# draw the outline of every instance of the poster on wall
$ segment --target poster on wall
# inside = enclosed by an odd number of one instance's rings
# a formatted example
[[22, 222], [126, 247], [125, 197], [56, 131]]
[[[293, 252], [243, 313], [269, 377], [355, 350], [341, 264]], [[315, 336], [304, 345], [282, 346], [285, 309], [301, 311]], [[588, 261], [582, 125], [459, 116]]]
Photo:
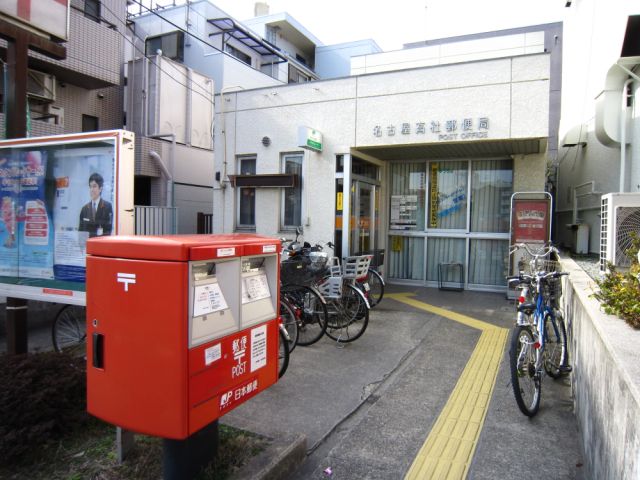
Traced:
[[550, 239], [550, 232], [549, 228], [550, 218], [550, 203], [549, 199], [517, 199], [513, 201], [512, 218], [512, 244], [519, 243], [547, 243]]
[[391, 195], [390, 222], [390, 229], [395, 230], [415, 230], [417, 227], [418, 203], [418, 195]]
[[22, 298], [80, 304], [84, 301], [86, 253], [86, 245], [89, 238], [118, 234], [133, 234], [133, 165], [134, 149], [133, 134], [121, 130], [83, 134], [0, 141], [0, 199], [2, 211], [0, 217], [0, 295]]
[[51, 252], [52, 237], [51, 217], [45, 206], [45, 175], [47, 168], [47, 152], [35, 151], [13, 152], [0, 157], [0, 196], [2, 204], [2, 214], [0, 220], [0, 275], [21, 276], [49, 279], [53, 277], [53, 264]]
[[113, 206], [116, 202], [114, 196], [114, 173], [115, 165], [112, 147], [95, 147], [60, 151], [56, 154], [52, 173], [55, 180], [55, 199], [53, 207], [55, 222], [54, 272], [57, 279], [83, 282], [85, 277], [85, 265], [86, 243], [88, 238], [111, 235], [114, 231], [114, 222]]

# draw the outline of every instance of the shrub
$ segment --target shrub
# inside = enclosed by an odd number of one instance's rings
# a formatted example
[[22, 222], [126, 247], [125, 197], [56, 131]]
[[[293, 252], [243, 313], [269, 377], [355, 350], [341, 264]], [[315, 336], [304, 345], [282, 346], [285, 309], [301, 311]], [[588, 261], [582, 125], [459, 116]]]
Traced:
[[24, 454], [28, 452], [32, 454], [45, 444], [62, 436], [87, 421], [85, 367], [84, 360], [69, 355], [51, 352], [23, 355], [0, 355], [0, 435], [0, 462], [6, 464], [20, 462]]
[[619, 316], [634, 328], [640, 328], [640, 265], [638, 264], [637, 255], [640, 248], [640, 238], [636, 235], [633, 236], [632, 246], [626, 253], [632, 260], [632, 264], [628, 272], [621, 272], [615, 269], [614, 265], [608, 264], [609, 271], [602, 279], [596, 281], [600, 291], [593, 296], [600, 301], [606, 313]]

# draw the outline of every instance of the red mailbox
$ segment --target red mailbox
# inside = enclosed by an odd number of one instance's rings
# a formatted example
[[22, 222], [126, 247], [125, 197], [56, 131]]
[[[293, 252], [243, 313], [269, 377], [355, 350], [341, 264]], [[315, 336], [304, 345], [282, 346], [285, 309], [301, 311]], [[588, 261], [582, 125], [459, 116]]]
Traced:
[[87, 408], [91, 414], [128, 430], [166, 438], [184, 439], [276, 382], [278, 355], [279, 240], [267, 237], [237, 234], [231, 235], [116, 236], [91, 239], [87, 242]]

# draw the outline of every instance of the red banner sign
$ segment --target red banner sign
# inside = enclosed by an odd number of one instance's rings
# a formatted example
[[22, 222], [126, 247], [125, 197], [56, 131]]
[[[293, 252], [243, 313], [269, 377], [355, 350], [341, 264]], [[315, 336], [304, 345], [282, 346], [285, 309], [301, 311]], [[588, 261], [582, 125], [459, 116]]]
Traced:
[[512, 214], [512, 243], [544, 243], [550, 240], [549, 220], [550, 210], [550, 202], [547, 198], [537, 200], [514, 200]]

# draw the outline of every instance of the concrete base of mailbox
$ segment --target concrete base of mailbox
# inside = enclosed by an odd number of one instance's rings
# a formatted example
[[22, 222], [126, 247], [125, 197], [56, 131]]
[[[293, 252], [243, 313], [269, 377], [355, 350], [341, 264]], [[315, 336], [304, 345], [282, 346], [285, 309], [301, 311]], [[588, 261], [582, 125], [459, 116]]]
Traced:
[[218, 429], [218, 421], [216, 420], [189, 437], [183, 440], [163, 439], [163, 476], [164, 480], [190, 480], [197, 477], [204, 468], [216, 458], [219, 440]]

